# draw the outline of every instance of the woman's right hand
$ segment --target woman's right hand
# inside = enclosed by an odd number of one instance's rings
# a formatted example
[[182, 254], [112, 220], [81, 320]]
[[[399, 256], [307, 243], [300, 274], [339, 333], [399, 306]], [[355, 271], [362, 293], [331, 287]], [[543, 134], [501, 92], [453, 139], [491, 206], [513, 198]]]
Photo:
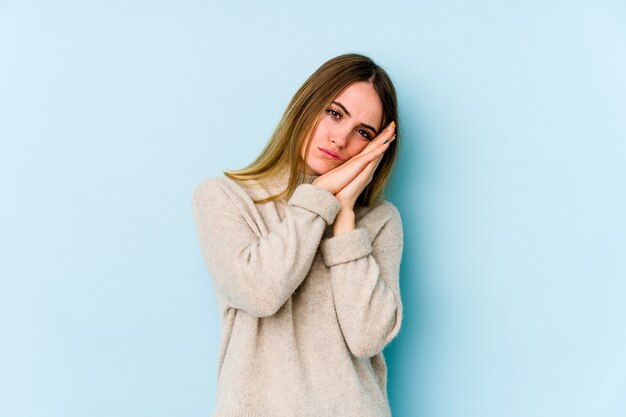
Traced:
[[[389, 146], [391, 142], [396, 137], [393, 133], [395, 129], [395, 123], [393, 122], [381, 132], [358, 154], [354, 156], [340, 165], [321, 175], [313, 181], [313, 184], [325, 189], [334, 195], [347, 185], [371, 162], [380, 156]], [[388, 143], [384, 143], [387, 139]]]

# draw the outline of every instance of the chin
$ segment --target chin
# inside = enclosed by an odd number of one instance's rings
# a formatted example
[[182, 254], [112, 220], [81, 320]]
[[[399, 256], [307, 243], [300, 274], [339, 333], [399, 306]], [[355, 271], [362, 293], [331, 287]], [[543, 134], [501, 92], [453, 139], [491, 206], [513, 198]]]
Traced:
[[327, 159], [319, 160], [315, 159], [306, 164], [308, 170], [313, 172], [314, 175], [321, 175], [335, 168], [336, 167], [329, 163]]

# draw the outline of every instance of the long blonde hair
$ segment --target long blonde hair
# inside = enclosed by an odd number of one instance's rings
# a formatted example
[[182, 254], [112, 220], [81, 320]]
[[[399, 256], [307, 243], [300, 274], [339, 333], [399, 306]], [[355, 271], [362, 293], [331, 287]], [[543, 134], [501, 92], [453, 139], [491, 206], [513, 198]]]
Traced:
[[[288, 200], [298, 185], [296, 175], [300, 158], [300, 151], [304, 142], [315, 129], [324, 111], [339, 94], [352, 83], [362, 81], [371, 83], [382, 103], [383, 111], [382, 126], [386, 126], [393, 120], [396, 124], [396, 139], [391, 142], [376, 170], [371, 181], [357, 199], [356, 205], [370, 206], [383, 198], [383, 192], [391, 173], [401, 135], [397, 109], [397, 99], [394, 87], [387, 73], [370, 58], [361, 54], [349, 53], [330, 59], [321, 66], [305, 81], [292, 98], [276, 128], [265, 147], [255, 160], [245, 168], [238, 170], [227, 170], [222, 173], [235, 181], [262, 180], [272, 178], [286, 169], [289, 174], [288, 186], [281, 193], [259, 200], [254, 203], [263, 203], [278, 199]], [[311, 141], [308, 141], [303, 161], [307, 160]]]

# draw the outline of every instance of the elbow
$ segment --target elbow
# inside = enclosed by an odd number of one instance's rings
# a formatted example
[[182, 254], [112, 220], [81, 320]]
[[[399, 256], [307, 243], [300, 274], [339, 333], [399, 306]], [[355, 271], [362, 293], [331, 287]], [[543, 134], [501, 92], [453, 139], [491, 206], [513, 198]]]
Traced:
[[384, 349], [393, 338], [393, 335], [388, 335], [390, 336], [384, 339], [373, 338], [365, 339], [367, 338], [362, 338], [357, 341], [348, 342], [348, 347], [350, 351], [355, 357], [360, 358], [369, 358], [374, 356], [378, 354], [384, 350]]
[[393, 335], [387, 335], [387, 337], [366, 336], [364, 333], [363, 336], [351, 339], [352, 340], [347, 341], [348, 348], [353, 355], [358, 358], [370, 358], [380, 353], [387, 346], [389, 341], [393, 338]]
[[379, 353], [382, 349], [375, 348], [373, 345], [369, 345], [365, 343], [361, 343], [363, 344], [348, 345], [348, 347], [353, 356], [360, 358], [369, 358]]
[[346, 338], [347, 347], [353, 355], [358, 358], [367, 358], [372, 357], [382, 352], [397, 335], [400, 329], [402, 320], [402, 314], [401, 310], [396, 310], [393, 319], [383, 328], [379, 328], [375, 330], [370, 327], [369, 332], [364, 329], [353, 333], [354, 337]]

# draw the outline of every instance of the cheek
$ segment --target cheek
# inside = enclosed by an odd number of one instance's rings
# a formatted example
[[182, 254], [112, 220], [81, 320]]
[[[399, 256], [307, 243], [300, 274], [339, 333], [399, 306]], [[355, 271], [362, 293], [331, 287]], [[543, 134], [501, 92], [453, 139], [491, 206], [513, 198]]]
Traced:
[[368, 141], [354, 140], [350, 145], [348, 151], [348, 153], [351, 157], [358, 154], [364, 150], [367, 146], [369, 142]]

